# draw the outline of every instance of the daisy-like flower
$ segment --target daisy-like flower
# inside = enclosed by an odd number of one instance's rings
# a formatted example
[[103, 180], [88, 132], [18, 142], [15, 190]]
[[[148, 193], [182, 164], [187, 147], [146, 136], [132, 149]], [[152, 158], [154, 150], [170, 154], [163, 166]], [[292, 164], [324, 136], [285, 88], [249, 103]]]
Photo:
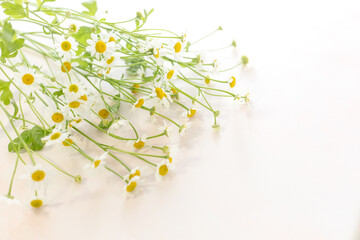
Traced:
[[92, 109], [96, 115], [96, 116], [101, 118], [102, 119], [107, 119], [110, 115], [110, 113], [108, 109], [105, 105], [102, 99], [98, 99], [99, 100], [93, 105]]
[[121, 127], [122, 126], [124, 126], [129, 123], [128, 122], [127, 120], [119, 120], [120, 119], [113, 121], [113, 122], [109, 128], [108, 129], [108, 134], [114, 133], [113, 132]]
[[44, 200], [44, 199], [36, 196], [30, 200], [30, 206], [35, 209], [37, 209], [43, 206], [45, 201]]
[[16, 78], [15, 80], [18, 86], [25, 94], [29, 94], [34, 92], [39, 89], [39, 85], [43, 82], [43, 78], [40, 74], [36, 73], [34, 69], [25, 67], [19, 67], [19, 73], [15, 73]]
[[58, 61], [55, 73], [57, 77], [58, 76], [64, 79], [69, 79], [70, 76], [70, 79], [74, 79], [76, 78], [76, 74], [73, 69], [73, 67], [75, 67], [79, 66], [79, 63], [77, 62], [73, 62], [70, 57], [65, 57], [61, 60], [63, 61]]
[[180, 127], [179, 132], [180, 136], [186, 136], [188, 130], [191, 126], [191, 122], [187, 122], [189, 123], [184, 124]]
[[72, 137], [70, 137], [66, 138], [66, 139], [62, 141], [62, 145], [65, 147], [69, 147], [69, 146], [73, 145], [74, 141]]
[[67, 106], [66, 107], [82, 118], [87, 118], [89, 114], [90, 104], [88, 100], [88, 98], [86, 94], [82, 95], [74, 92], [70, 92], [64, 96], [66, 96], [66, 102]]
[[219, 70], [220, 63], [216, 58], [213, 63], [213, 73], [217, 75], [220, 73]]
[[140, 108], [143, 106], [146, 100], [146, 98], [142, 97], [138, 99], [137, 100], [133, 105], [130, 111], [131, 112], [133, 112], [135, 109]]
[[186, 42], [186, 37], [183, 37], [187, 35], [185, 35], [184, 34], [180, 41], [178, 41], [172, 44], [172, 46], [174, 50], [174, 59], [176, 60], [180, 60], [182, 56], [182, 54], [184, 51], [187, 43]]
[[134, 193], [136, 190], [137, 192], [138, 185], [139, 187], [140, 180], [139, 176], [135, 176], [130, 180], [128, 181], [126, 187], [125, 185], [124, 189], [127, 194]]
[[133, 145], [134, 148], [138, 150], [143, 149], [146, 145], [147, 137], [144, 133], [144, 135], [141, 135], [143, 136], [139, 138], [135, 141], [128, 141], [129, 143]]
[[234, 88], [236, 83], [236, 79], [233, 75], [228, 82], [230, 87], [230, 88]]
[[49, 135], [43, 138], [42, 137], [42, 141], [46, 142], [46, 144], [44, 145], [48, 146], [62, 142], [66, 139], [68, 138], [69, 134], [67, 131], [57, 128], [55, 128]]
[[186, 111], [184, 113], [183, 111], [182, 117], [186, 117], [191, 118], [196, 114], [197, 110], [198, 109], [194, 106], [192, 107]]
[[169, 172], [170, 171], [175, 171], [175, 167], [169, 161], [169, 159], [165, 159], [167, 160], [164, 160], [157, 165], [155, 177], [157, 181], [162, 181], [164, 178]]
[[169, 127], [164, 119], [164, 125], [158, 129], [161, 131], [164, 131], [166, 136], [169, 137], [171, 136], [173, 131], [173, 127]]
[[166, 52], [162, 44], [159, 40], [155, 39], [151, 39], [149, 43], [148, 44], [149, 49], [152, 49], [153, 54], [153, 58], [158, 66], [163, 66], [164, 62], [165, 61], [161, 58], [166, 55]]
[[30, 167], [28, 167], [28, 171], [30, 176], [30, 179], [35, 183], [40, 183], [44, 181], [47, 175], [45, 169], [42, 165], [38, 164], [35, 165]]
[[4, 195], [2, 196], [0, 196], [0, 202], [3, 202], [9, 205], [21, 205], [21, 202], [12, 196]]
[[96, 59], [99, 59], [101, 57], [110, 58], [115, 50], [115, 42], [111, 41], [112, 42], [109, 42], [109, 38], [104, 34], [100, 33], [101, 34], [96, 34], [92, 33], [91, 35], [91, 39], [88, 39], [87, 42], [89, 45], [86, 49], [86, 51], [90, 52], [91, 56], [95, 56]]
[[202, 51], [201, 50], [197, 56], [196, 61], [197, 65], [196, 63], [195, 68], [198, 71], [203, 71], [204, 69], [204, 64], [206, 63], [207, 59], [207, 57], [206, 52]]
[[103, 38], [106, 40], [107, 38], [107, 42], [114, 42], [115, 44], [117, 43], [119, 38], [118, 37], [114, 31], [112, 31], [108, 33], [103, 33], [104, 38], [103, 36]]
[[52, 107], [53, 108], [49, 108], [47, 112], [47, 115], [51, 124], [55, 124], [56, 126], [60, 127], [64, 126], [67, 120], [69, 120], [69, 114], [68, 109], [62, 107], [58, 108]]
[[66, 36], [60, 36], [55, 39], [55, 48], [58, 53], [60, 57], [65, 57], [70, 58], [73, 56], [75, 56], [75, 53], [78, 49], [78, 44], [74, 38]]
[[124, 180], [129, 181], [133, 179], [134, 177], [143, 178], [149, 176], [151, 173], [151, 169], [148, 167], [137, 167], [133, 169], [125, 176], [124, 175]]
[[169, 107], [171, 102], [172, 102], [171, 95], [171, 94], [166, 91], [161, 85], [160, 83], [155, 83], [153, 87], [152, 85], [152, 93], [149, 95], [151, 96], [153, 101], [148, 101], [153, 103], [152, 104], [152, 105], [160, 109], [163, 107], [167, 108]]
[[105, 152], [101, 155], [96, 157], [89, 167], [92, 169], [100, 169], [98, 168], [103, 167], [106, 162], [105, 160], [108, 156], [108, 152]]

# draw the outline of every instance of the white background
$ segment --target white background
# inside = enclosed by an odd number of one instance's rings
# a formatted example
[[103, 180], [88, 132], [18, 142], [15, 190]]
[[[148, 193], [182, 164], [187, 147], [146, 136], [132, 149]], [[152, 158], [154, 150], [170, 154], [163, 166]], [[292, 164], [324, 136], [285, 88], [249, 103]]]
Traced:
[[[171, 29], [178, 32], [187, 31], [190, 40], [216, 29], [220, 24], [224, 29], [223, 35], [229, 42], [215, 41], [213, 46], [224, 46], [236, 38], [240, 52], [249, 55], [251, 66], [248, 71], [240, 76], [239, 87], [250, 91], [251, 106], [234, 105], [231, 100], [220, 102], [222, 129], [219, 135], [211, 131], [211, 117], [200, 114], [195, 124], [200, 129], [193, 129], [180, 145], [181, 160], [177, 165], [177, 172], [169, 181], [152, 187], [149, 191], [129, 201], [123, 201], [122, 184], [108, 179], [97, 182], [85, 182], [80, 186], [66, 182], [66, 187], [50, 205], [41, 211], [35, 211], [0, 204], [0, 239], [174, 239], [229, 239], [256, 240], [268, 239], [285, 240], [347, 240], [360, 239], [360, 158], [360, 83], [360, 9], [356, 1], [259, 1], [189, 1], [119, 1], [101, 0], [98, 5], [120, 20], [131, 18], [137, 10], [155, 8], [155, 12], [149, 21], [148, 27]], [[5, 136], [1, 133], [0, 191], [6, 193], [15, 155], [7, 154]], [[61, 0], [61, 5], [79, 9], [80, 1]], [[15, 185], [15, 193], [21, 191], [21, 183]], [[76, 154], [68, 155], [77, 159]]]

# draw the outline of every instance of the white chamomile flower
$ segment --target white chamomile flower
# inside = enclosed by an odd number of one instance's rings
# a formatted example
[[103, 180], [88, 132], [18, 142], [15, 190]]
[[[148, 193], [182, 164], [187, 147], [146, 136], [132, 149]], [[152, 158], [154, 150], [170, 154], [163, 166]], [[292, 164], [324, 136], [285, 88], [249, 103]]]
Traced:
[[171, 44], [172, 49], [173, 47], [174, 53], [174, 58], [176, 61], [181, 59], [182, 55], [182, 54], [185, 50], [186, 44], [187, 44], [185, 40], [185, 38], [182, 38], [181, 40]]
[[74, 112], [76, 114], [81, 117], [85, 118], [87, 117], [89, 113], [90, 105], [88, 101], [87, 95], [80, 95], [74, 92], [69, 92], [66, 96], [67, 108], [68, 108]]
[[35, 196], [30, 200], [30, 202], [29, 203], [31, 207], [32, 208], [37, 209], [43, 207], [45, 203], [45, 199], [43, 197]]
[[131, 180], [129, 180], [124, 188], [126, 194], [131, 194], [129, 193], [133, 194], [136, 190], [137, 192], [138, 186], [139, 188], [140, 178], [138, 176], [134, 176]]
[[92, 107], [92, 109], [97, 117], [97, 118], [106, 119], [110, 116], [110, 113], [107, 107], [104, 102], [101, 98], [99, 98]]
[[173, 131], [173, 127], [169, 127], [164, 119], [164, 124], [163, 126], [159, 128], [159, 130], [165, 132], [165, 134], [168, 138], [169, 137], [172, 135]]
[[78, 44], [74, 38], [66, 36], [60, 36], [55, 39], [55, 48], [58, 53], [60, 57], [65, 57], [70, 58], [75, 55], [75, 53], [78, 49]]
[[105, 160], [108, 156], [108, 152], [105, 152], [101, 155], [96, 157], [92, 163], [88, 167], [92, 169], [100, 169], [98, 168], [103, 167], [106, 162]]
[[118, 129], [122, 126], [124, 126], [128, 124], [128, 121], [126, 120], [120, 120], [118, 119], [114, 121], [113, 122], [109, 128], [108, 129], [108, 134], [112, 134], [114, 131]]
[[236, 79], [233, 75], [228, 81], [229, 86], [231, 87], [229, 88], [234, 88], [236, 84]]
[[175, 167], [170, 163], [168, 159], [167, 159], [165, 160], [164, 160], [157, 165], [155, 177], [157, 181], [162, 181], [164, 178], [169, 172], [170, 171], [175, 171]]
[[130, 181], [131, 180], [135, 177], [143, 178], [149, 176], [151, 173], [151, 169], [148, 167], [137, 167], [133, 169], [128, 174], [124, 176], [124, 180]]
[[62, 141], [62, 146], [64, 147], [68, 147], [73, 145], [74, 143], [74, 138], [70, 136], [68, 137]]
[[192, 107], [186, 111], [184, 113], [183, 111], [182, 117], [192, 118], [196, 113], [197, 112], [197, 108], [194, 106]]
[[133, 105], [131, 110], [129, 111], [132, 112], [137, 108], [140, 108], [144, 105], [146, 98], [142, 97], [138, 99], [137, 100]]
[[220, 69], [219, 68], [220, 64], [219, 60], [215, 59], [213, 63], [213, 72], [214, 74], [219, 75], [220, 71], [219, 73]]
[[57, 128], [55, 128], [49, 135], [43, 138], [42, 137], [42, 141], [46, 142], [46, 144], [44, 145], [48, 146], [62, 142], [69, 136], [69, 133], [67, 131]]
[[152, 59], [154, 59], [157, 65], [162, 66], [163, 66], [164, 62], [163, 58], [162, 57], [166, 55], [166, 52], [162, 44], [159, 40], [155, 39], [151, 39], [153, 40], [150, 40], [149, 45], [148, 44], [149, 49], [152, 49], [153, 57]]
[[96, 59], [99, 59], [101, 57], [110, 58], [115, 50], [115, 43], [111, 41], [112, 42], [107, 41], [110, 40], [103, 34], [98, 34], [92, 33], [91, 35], [91, 39], [88, 39], [87, 42], [90, 45], [86, 47], [86, 51], [90, 52], [91, 56], [95, 56]]
[[73, 67], [76, 67], [80, 65], [78, 64], [80, 63], [71, 61], [71, 58], [65, 57], [62, 61], [58, 61], [57, 63], [57, 67], [55, 72], [56, 76], [60, 77], [64, 79], [69, 79], [69, 76], [71, 80], [76, 78], [76, 75], [73, 69]]
[[167, 92], [161, 85], [160, 83], [157, 83], [152, 86], [152, 92], [150, 95], [152, 101], [148, 101], [153, 103], [150, 105], [152, 105], [159, 109], [163, 108], [161, 107], [168, 108], [169, 108], [170, 104], [172, 101], [171, 97], [171, 93]]
[[200, 51], [198, 55], [197, 56], [195, 68], [198, 71], [203, 71], [204, 69], [204, 63], [205, 65], [208, 59], [207, 55], [205, 51]]
[[55, 124], [55, 125], [60, 127], [65, 126], [66, 121], [69, 120], [69, 113], [68, 109], [63, 107], [59, 106], [59, 108], [51, 107], [47, 109], [47, 111], [46, 115], [49, 120], [50, 123], [51, 121], [51, 124]]
[[132, 144], [133, 147], [138, 150], [144, 149], [144, 147], [146, 146], [147, 138], [147, 137], [144, 133], [141, 137], [134, 141], [128, 141], [127, 145], [128, 144]]
[[38, 164], [31, 166], [27, 167], [27, 168], [29, 175], [28, 175], [32, 182], [36, 184], [38, 184], [44, 182], [46, 178], [47, 174], [45, 169], [42, 165]]
[[24, 67], [19, 67], [19, 73], [14, 74], [16, 75], [15, 82], [16, 80], [18, 86], [25, 94], [29, 94], [34, 92], [39, 89], [39, 85], [43, 82], [43, 79], [41, 75], [35, 72], [35, 69]]
[[119, 38], [114, 31], [112, 31], [108, 33], [104, 32], [103, 35], [103, 39], [106, 40], [108, 41], [106, 42], [114, 42], [116, 44], [118, 42]]
[[2, 196], [0, 196], [0, 202], [3, 202], [9, 205], [19, 205], [20, 207], [21, 203], [21, 202], [12, 196], [4, 195]]
[[187, 122], [187, 123], [182, 125], [180, 128], [179, 132], [180, 136], [186, 136], [188, 130], [191, 126], [191, 122]]

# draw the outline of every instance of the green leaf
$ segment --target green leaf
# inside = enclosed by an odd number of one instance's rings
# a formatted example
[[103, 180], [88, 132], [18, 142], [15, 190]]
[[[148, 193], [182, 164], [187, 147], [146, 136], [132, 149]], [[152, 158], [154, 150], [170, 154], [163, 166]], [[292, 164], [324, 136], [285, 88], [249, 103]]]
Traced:
[[10, 103], [11, 98], [12, 100], [13, 95], [9, 88], [10, 86], [10, 82], [5, 82], [7, 81], [0, 80], [0, 90], [1, 94], [0, 97], [0, 101], [4, 103], [5, 105], [9, 105]]
[[88, 9], [88, 11], [84, 11], [82, 12], [91, 16], [95, 16], [96, 13], [98, 9], [97, 5], [96, 0], [90, 0], [90, 1], [82, 3], [83, 6]]
[[8, 2], [3, 2], [1, 5], [1, 6], [4, 10], [4, 12], [5, 14], [13, 17], [14, 18], [18, 19], [23, 18], [27, 16], [27, 14], [22, 6], [23, 5], [20, 5]]
[[38, 9], [40, 9], [44, 3], [49, 2], [55, 2], [55, 0], [46, 0], [40, 1], [42, 0], [37, 0]]
[[78, 42], [84, 45], [89, 45], [85, 42], [92, 37], [91, 36], [92, 31], [90, 27], [85, 26], [81, 26], [78, 31], [77, 33], [71, 35], [78, 41]]
[[[41, 139], [46, 136], [51, 132], [38, 126], [34, 126], [32, 129], [26, 130], [21, 133], [20, 136], [28, 146], [31, 150], [37, 151], [41, 150], [44, 146], [44, 144]], [[24, 145], [20, 138], [18, 137], [13, 140], [13, 142], [10, 142], [8, 146], [8, 151], [11, 152], [15, 152], [16, 148], [19, 151], [23, 149]]]
[[12, 26], [9, 22], [5, 22], [0, 33], [0, 41], [1, 57], [1, 61], [5, 62], [5, 58], [12, 58], [16, 56], [19, 49], [23, 47], [25, 40], [24, 38], [17, 38], [15, 32], [12, 27]]
[[20, 5], [22, 5], [23, 1], [24, 0], [14, 0], [15, 4]]

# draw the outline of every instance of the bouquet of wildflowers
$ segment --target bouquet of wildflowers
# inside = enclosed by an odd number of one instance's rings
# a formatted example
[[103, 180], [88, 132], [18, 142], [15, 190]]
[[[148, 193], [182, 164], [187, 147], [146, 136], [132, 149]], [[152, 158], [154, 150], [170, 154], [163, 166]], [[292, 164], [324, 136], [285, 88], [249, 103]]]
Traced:
[[[83, 11], [49, 6], [54, 0], [39, 0], [35, 2], [19, 0], [12, 1], [0, 1], [5, 16], [0, 23], [0, 46], [1, 50], [0, 63], [0, 106], [2, 114], [0, 124], [9, 141], [8, 151], [15, 154], [13, 172], [8, 192], [1, 198], [9, 202], [17, 202], [12, 193], [12, 187], [18, 167], [26, 169], [25, 177], [30, 184], [32, 195], [26, 201], [29, 206], [39, 208], [45, 204], [46, 183], [52, 172], [62, 174], [73, 179], [77, 183], [81, 183], [82, 179], [77, 173], [80, 169], [66, 169], [43, 154], [41, 150], [47, 148], [71, 149], [81, 155], [72, 161], [88, 161], [85, 165], [86, 171], [107, 171], [116, 176], [123, 182], [125, 195], [131, 195], [140, 190], [141, 184], [153, 175], [155, 179], [161, 181], [174, 171], [176, 148], [169, 144], [169, 138], [177, 135], [184, 136], [190, 127], [190, 119], [196, 118], [199, 111], [208, 111], [213, 115], [214, 123], [212, 127], [217, 131], [220, 127], [217, 121], [220, 112], [212, 106], [210, 99], [227, 97], [236, 101], [248, 103], [248, 94], [240, 95], [233, 91], [237, 77], [225, 74], [232, 69], [245, 69], [249, 59], [244, 55], [231, 66], [221, 68], [218, 61], [207, 56], [207, 52], [195, 50], [193, 46], [201, 40], [189, 41], [186, 34], [177, 34], [168, 30], [143, 28], [153, 10], [136, 13], [132, 19], [118, 22], [110, 22], [103, 18], [97, 17], [97, 4], [94, 0], [83, 3]], [[84, 150], [84, 142], [89, 143], [99, 154], [93, 155]], [[147, 132], [142, 126], [148, 123], [152, 126]], [[237, 47], [234, 41], [225, 48]], [[142, 163], [134, 167], [134, 161]], [[214, 33], [222, 30], [220, 26]], [[104, 141], [108, 137], [112, 141]]]

